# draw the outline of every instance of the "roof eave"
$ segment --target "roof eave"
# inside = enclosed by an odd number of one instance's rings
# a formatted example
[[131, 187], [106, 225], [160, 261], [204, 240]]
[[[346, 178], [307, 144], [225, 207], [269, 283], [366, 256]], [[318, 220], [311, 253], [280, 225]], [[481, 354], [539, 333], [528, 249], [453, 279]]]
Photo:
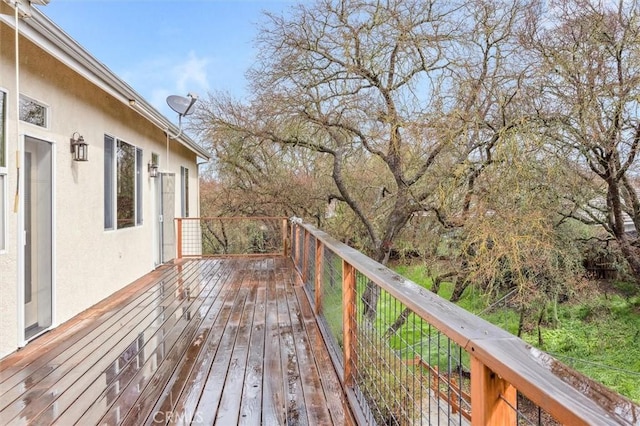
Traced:
[[[177, 134], [181, 133], [179, 128], [152, 106], [137, 92], [102, 63], [93, 56], [52, 21], [36, 8], [32, 8], [29, 18], [21, 21], [25, 25], [19, 25], [19, 32], [24, 36], [82, 76], [121, 102], [137, 111], [142, 117], [167, 133], [172, 134]], [[208, 152], [198, 145], [195, 141], [185, 134], [181, 134], [175, 139], [200, 157], [208, 161], [211, 157]], [[13, 28], [14, 24], [12, 20], [0, 15], [0, 20]]]

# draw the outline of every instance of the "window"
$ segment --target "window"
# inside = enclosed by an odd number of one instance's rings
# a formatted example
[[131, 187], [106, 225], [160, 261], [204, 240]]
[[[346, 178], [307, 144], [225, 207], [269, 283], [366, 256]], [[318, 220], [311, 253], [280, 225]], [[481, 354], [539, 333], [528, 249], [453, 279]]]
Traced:
[[118, 229], [131, 227], [142, 224], [142, 150], [124, 141], [105, 135], [104, 192], [104, 229]]
[[135, 193], [136, 189], [135, 160], [135, 147], [123, 141], [118, 140], [116, 153], [117, 163], [117, 229], [134, 226], [135, 222]]
[[7, 157], [6, 134], [6, 92], [0, 90], [0, 252], [6, 250], [6, 229], [7, 187]]
[[181, 167], [181, 211], [182, 217], [189, 217], [189, 176], [188, 169], [184, 167]]
[[19, 120], [44, 128], [48, 127], [48, 108], [44, 105], [23, 95], [20, 95], [19, 106]]

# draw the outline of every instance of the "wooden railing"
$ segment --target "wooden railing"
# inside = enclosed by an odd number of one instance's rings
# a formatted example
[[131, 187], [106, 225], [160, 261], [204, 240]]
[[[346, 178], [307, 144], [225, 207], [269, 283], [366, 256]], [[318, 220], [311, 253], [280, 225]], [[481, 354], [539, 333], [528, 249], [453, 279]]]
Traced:
[[640, 424], [640, 407], [596, 382], [562, 364], [549, 355], [529, 345], [520, 339], [447, 301], [313, 227], [293, 218], [290, 233], [292, 258], [302, 278], [350, 403], [359, 422], [363, 424], [466, 424], [479, 425], [554, 424], [580, 425]]
[[261, 255], [287, 255], [288, 219], [283, 217], [206, 217], [202, 218], [176, 218], [176, 255], [178, 259], [185, 257], [228, 256], [240, 255], [244, 256]]

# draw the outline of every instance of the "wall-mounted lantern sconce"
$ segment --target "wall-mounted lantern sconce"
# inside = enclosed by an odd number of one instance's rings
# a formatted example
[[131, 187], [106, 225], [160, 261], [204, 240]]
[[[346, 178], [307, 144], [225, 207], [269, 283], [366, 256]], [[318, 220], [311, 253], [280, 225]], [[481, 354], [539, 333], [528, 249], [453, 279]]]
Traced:
[[70, 140], [70, 151], [73, 155], [73, 161], [86, 161], [88, 160], [87, 156], [88, 152], [88, 144], [84, 140], [83, 136], [81, 136], [78, 132], [74, 132]]
[[150, 160], [148, 164], [148, 168], [149, 176], [152, 178], [156, 178], [158, 175], [158, 165], [151, 161]]

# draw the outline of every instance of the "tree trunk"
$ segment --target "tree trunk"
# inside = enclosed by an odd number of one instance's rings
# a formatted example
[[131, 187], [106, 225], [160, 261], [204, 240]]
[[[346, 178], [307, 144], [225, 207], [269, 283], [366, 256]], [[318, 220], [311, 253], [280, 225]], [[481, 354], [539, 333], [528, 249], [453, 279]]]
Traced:
[[468, 287], [469, 283], [466, 277], [457, 277], [455, 285], [450, 300], [453, 304], [459, 301], [466, 288]]
[[610, 211], [609, 223], [623, 255], [629, 266], [636, 283], [640, 284], [640, 249], [633, 246], [629, 240], [629, 235], [625, 232], [620, 190], [620, 181], [614, 176], [608, 176], [606, 180], [608, 186], [607, 199], [607, 204]]
[[432, 292], [436, 294], [439, 292], [441, 283], [447, 278], [449, 278], [458, 275], [458, 273], [456, 272], [450, 272], [443, 274], [436, 277], [433, 282], [431, 289]]
[[521, 307], [519, 321], [518, 326], [517, 337], [521, 338], [522, 336], [522, 332], [524, 331], [525, 313], [525, 306]]
[[385, 333], [384, 337], [389, 338], [399, 330], [404, 324], [412, 311], [408, 308], [405, 308], [393, 324], [389, 327]]
[[618, 242], [620, 246], [621, 251], [630, 268], [637, 285], [640, 286], [640, 248], [634, 247], [626, 236], [622, 236], [622, 237]]
[[377, 310], [377, 305], [380, 294], [380, 288], [374, 282], [368, 281], [365, 289], [361, 298], [363, 305], [363, 312], [365, 319], [366, 319], [373, 323], [375, 321]]
[[543, 340], [541, 330], [541, 324], [544, 318], [544, 316], [546, 309], [546, 303], [543, 305], [539, 315], [537, 323], [538, 341], [538, 346], [541, 347], [543, 346]]

